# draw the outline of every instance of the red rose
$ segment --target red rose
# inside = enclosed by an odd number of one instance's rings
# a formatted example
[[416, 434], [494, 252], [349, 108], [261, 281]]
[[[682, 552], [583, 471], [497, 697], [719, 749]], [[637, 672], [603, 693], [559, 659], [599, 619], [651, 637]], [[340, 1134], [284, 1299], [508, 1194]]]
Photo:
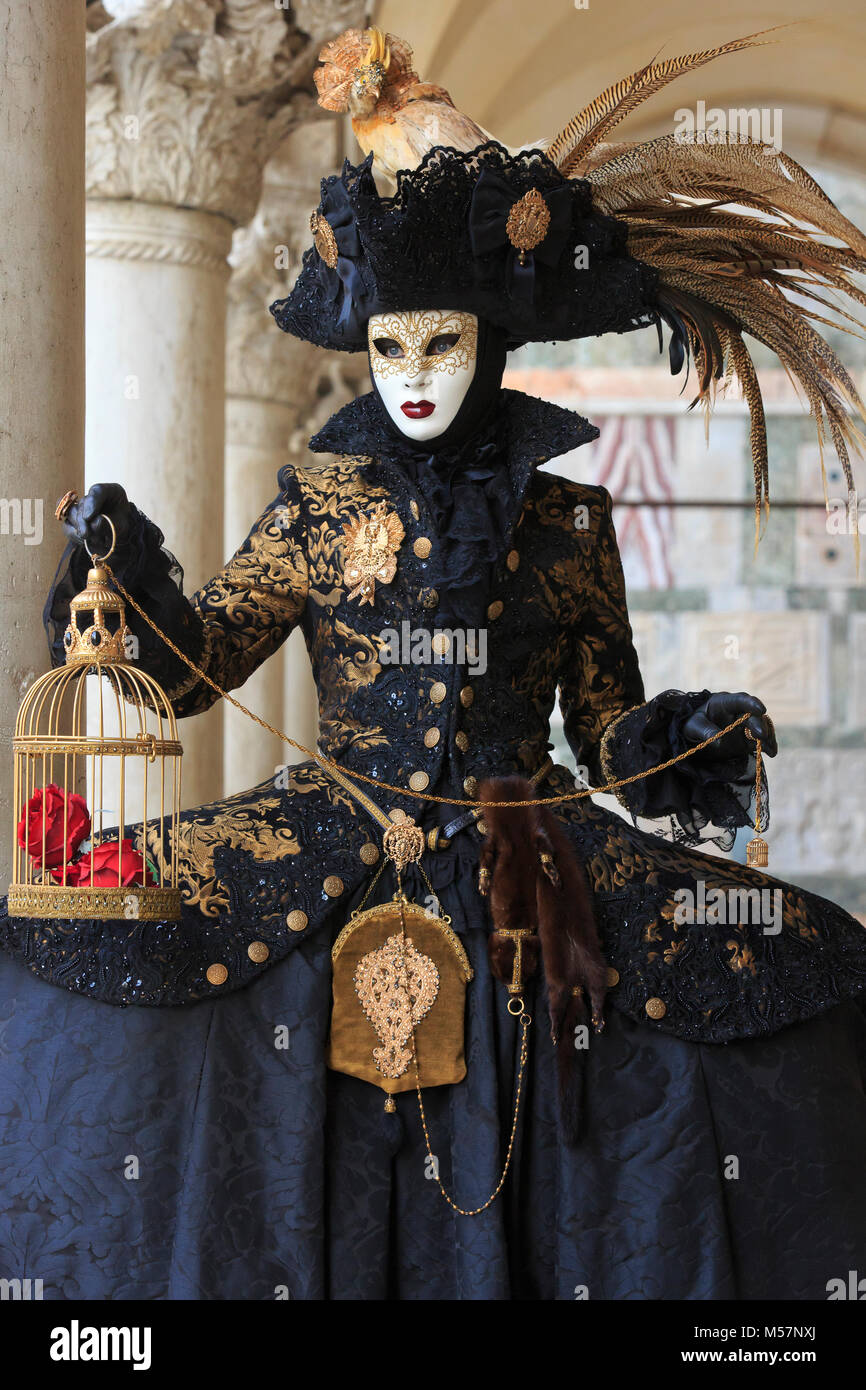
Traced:
[[153, 884], [153, 878], [147, 869], [142, 857], [134, 848], [130, 840], [125, 839], [120, 842], [119, 871], [118, 866], [118, 842], [104, 842], [85, 854], [73, 864], [68, 867], [67, 882], [79, 887], [111, 887]]
[[48, 869], [61, 865], [72, 858], [91, 830], [91, 818], [84, 798], [74, 793], [67, 793], [55, 784], [49, 784], [43, 789], [39, 787], [23, 809], [17, 828], [18, 843], [39, 865], [43, 862]]

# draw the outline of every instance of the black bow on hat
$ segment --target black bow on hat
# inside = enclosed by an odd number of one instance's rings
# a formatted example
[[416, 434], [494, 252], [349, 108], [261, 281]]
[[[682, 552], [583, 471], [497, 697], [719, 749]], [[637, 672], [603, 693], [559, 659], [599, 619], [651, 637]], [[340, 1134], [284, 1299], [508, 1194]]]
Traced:
[[475, 257], [484, 257], [508, 248], [508, 281], [512, 296], [530, 305], [535, 297], [535, 260], [549, 266], [556, 267], [572, 229], [573, 192], [567, 184], [542, 191], [533, 189], [516, 200], [513, 186], [499, 173], [488, 168], [483, 170], [476, 183], [470, 204], [469, 227], [472, 252]]

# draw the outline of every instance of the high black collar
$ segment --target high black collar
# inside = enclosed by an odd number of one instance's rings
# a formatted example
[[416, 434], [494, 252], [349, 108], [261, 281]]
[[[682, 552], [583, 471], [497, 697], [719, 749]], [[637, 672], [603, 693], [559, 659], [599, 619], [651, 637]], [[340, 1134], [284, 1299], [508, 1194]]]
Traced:
[[[501, 406], [488, 426], [472, 435], [456, 449], [448, 452], [447, 459], [464, 459], [469, 464], [479, 448], [491, 442], [497, 443], [507, 460], [515, 483], [523, 483], [534, 465], [539, 465], [598, 437], [598, 429], [577, 413], [520, 392], [503, 388], [500, 397]], [[375, 393], [371, 392], [355, 399], [338, 411], [309, 442], [310, 451], [342, 455], [363, 456], [372, 460], [399, 464], [423, 454], [423, 446], [399, 438], [385, 424], [382, 405]]]
[[[503, 554], [511, 545], [534, 467], [598, 437], [599, 430], [575, 412], [516, 391], [502, 389], [499, 408], [487, 426], [468, 438], [451, 457], [439, 453], [435, 457], [437, 470], [464, 461], [468, 466], [482, 452], [500, 456], [509, 474], [511, 496], [504, 513]], [[404, 466], [410, 457], [417, 466], [419, 447], [403, 441], [385, 424], [380, 399], [372, 392], [347, 404], [309, 441], [311, 451], [353, 456], [359, 469], [396, 468], [401, 488], [411, 488], [410, 470]]]

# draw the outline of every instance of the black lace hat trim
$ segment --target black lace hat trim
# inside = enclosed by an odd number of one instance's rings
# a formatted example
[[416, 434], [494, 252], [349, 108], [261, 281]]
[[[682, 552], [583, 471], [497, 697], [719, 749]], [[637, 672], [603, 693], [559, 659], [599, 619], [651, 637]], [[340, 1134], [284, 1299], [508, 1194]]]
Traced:
[[[429, 151], [416, 170], [400, 171], [396, 194], [385, 199], [376, 190], [369, 157], [356, 167], [346, 161], [341, 173], [323, 180], [318, 215], [331, 226], [339, 255], [330, 267], [312, 245], [304, 255], [301, 272], [289, 296], [269, 306], [281, 329], [325, 348], [358, 351], [366, 349], [366, 324], [371, 314], [404, 309], [451, 308], [473, 312], [507, 332], [512, 344], [569, 339], [629, 330], [655, 323], [656, 272], [627, 254], [625, 225], [595, 210], [587, 181], [565, 179], [539, 149], [511, 153], [494, 141], [467, 153], [441, 146]], [[521, 258], [505, 230], [509, 211], [531, 190], [538, 190], [550, 217], [544, 240]]]

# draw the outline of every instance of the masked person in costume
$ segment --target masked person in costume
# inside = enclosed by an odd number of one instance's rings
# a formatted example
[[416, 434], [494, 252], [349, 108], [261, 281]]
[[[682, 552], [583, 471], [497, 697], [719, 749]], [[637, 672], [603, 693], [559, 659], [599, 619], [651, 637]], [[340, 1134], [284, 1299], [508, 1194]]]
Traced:
[[[539, 468], [597, 435], [580, 415], [501, 387], [509, 347], [668, 324], [674, 365], [694, 357], [703, 396], [735, 374], [750, 398], [759, 502], [767, 480], [760, 398], [743, 331], [777, 347], [843, 455], [854, 386], [802, 310], [781, 292], [782, 265], [801, 286], [847, 288], [866, 248], [807, 175], [765, 159], [760, 194], [750, 187], [756, 152], [704, 151], [691, 181], [657, 147], [631, 147], [600, 180], [570, 176], [590, 163], [587, 117], [558, 152], [433, 148], [383, 197], [368, 159], [326, 180], [296, 287], [271, 309], [280, 327], [322, 347], [369, 353], [372, 390], [338, 412], [309, 444], [330, 460], [280, 470], [277, 494], [226, 568], [189, 599], [159, 530], [113, 484], [93, 488], [67, 512], [70, 546], [46, 608], [55, 663], [61, 662], [70, 601], [113, 520], [115, 574], [157, 626], [221, 689], [236, 688], [301, 625], [320, 694], [319, 756], [246, 793], [182, 814], [175, 850], [185, 899], [178, 923], [4, 920], [1, 1273], [42, 1277], [47, 1297], [406, 1299], [722, 1298], [819, 1298], [864, 1247], [866, 1122], [860, 1063], [866, 951], [862, 926], [830, 901], [695, 849], [703, 834], [727, 846], [753, 816], [756, 738], [772, 757], [775, 737], [761, 701], [750, 695], [670, 690], [646, 700], [634, 650], [608, 493]], [[163, 684], [179, 717], [200, 713], [218, 696], [132, 611], [141, 665]], [[617, 792], [632, 820], [574, 796], [574, 773], [550, 760], [549, 719], [558, 691], [569, 746], [592, 787], [636, 777]], [[780, 923], [770, 932], [748, 914], [688, 919], [683, 900], [744, 901], [769, 890], [780, 894]], [[794, 189], [819, 232], [844, 233], [843, 250], [793, 227]], [[401, 907], [385, 856], [393, 826], [404, 848]], [[708, 205], [685, 213], [680, 176]], [[139, 833], [138, 847], [157, 862], [167, 846]], [[124, 1156], [138, 1155], [142, 1181], [124, 1182]], [[604, 134], [611, 104], [600, 98], [592, 116]], [[412, 653], [393, 645], [408, 630]]]

